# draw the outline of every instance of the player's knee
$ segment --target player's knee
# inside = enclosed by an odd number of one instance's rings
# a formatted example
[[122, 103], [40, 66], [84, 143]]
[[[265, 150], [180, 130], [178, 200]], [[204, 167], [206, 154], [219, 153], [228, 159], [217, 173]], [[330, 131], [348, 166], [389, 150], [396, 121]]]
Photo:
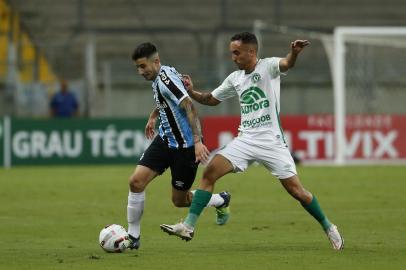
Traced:
[[143, 180], [142, 182], [142, 179], [138, 177], [134, 174], [130, 176], [129, 181], [129, 186], [131, 191], [134, 192], [140, 192], [144, 191], [145, 187], [145, 184]]

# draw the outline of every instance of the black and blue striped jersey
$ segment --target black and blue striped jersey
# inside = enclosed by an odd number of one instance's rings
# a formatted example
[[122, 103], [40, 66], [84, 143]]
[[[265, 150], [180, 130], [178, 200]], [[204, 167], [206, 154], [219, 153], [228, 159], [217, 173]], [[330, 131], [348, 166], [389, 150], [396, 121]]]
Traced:
[[183, 99], [188, 97], [188, 94], [182, 81], [181, 76], [174, 67], [164, 66], [162, 65], [159, 71], [157, 78], [153, 81], [152, 86], [154, 94], [154, 99], [158, 108], [160, 120], [159, 129], [159, 136], [167, 143], [170, 148], [175, 148], [177, 149], [190, 147], [194, 145], [192, 130], [187, 117], [186, 113], [179, 105]]

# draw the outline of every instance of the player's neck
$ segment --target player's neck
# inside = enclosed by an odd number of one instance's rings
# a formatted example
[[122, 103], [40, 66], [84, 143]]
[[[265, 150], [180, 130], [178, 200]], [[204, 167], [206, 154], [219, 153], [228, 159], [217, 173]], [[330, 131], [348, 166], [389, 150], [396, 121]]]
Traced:
[[257, 57], [254, 62], [251, 63], [249, 67], [245, 69], [245, 74], [249, 74], [253, 72], [254, 71], [259, 60]]

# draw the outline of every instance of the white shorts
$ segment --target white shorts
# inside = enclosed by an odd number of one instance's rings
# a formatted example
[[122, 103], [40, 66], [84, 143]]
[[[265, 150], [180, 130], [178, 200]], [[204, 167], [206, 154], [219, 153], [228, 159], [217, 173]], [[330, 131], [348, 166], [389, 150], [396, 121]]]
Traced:
[[255, 138], [248, 136], [240, 135], [216, 153], [223, 156], [230, 161], [234, 168], [234, 172], [241, 172], [247, 169], [248, 166], [255, 161], [263, 165], [275, 176], [279, 179], [285, 179], [297, 175], [295, 163], [286, 144], [277, 139], [272, 136], [259, 136]]

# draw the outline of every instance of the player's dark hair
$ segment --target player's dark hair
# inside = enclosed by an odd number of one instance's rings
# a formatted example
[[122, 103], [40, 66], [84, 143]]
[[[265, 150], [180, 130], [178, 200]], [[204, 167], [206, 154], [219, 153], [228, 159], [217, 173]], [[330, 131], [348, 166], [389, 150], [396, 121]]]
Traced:
[[231, 37], [231, 41], [240, 41], [244, 44], [252, 44], [256, 46], [257, 49], [258, 47], [258, 41], [256, 37], [253, 33], [247, 32], [243, 32], [241, 33], [235, 34], [235, 35]]
[[145, 42], [147, 43], [143, 43], [137, 46], [132, 55], [132, 60], [136, 61], [137, 59], [145, 57], [149, 57], [158, 51], [154, 44], [153, 44], [149, 42]]

